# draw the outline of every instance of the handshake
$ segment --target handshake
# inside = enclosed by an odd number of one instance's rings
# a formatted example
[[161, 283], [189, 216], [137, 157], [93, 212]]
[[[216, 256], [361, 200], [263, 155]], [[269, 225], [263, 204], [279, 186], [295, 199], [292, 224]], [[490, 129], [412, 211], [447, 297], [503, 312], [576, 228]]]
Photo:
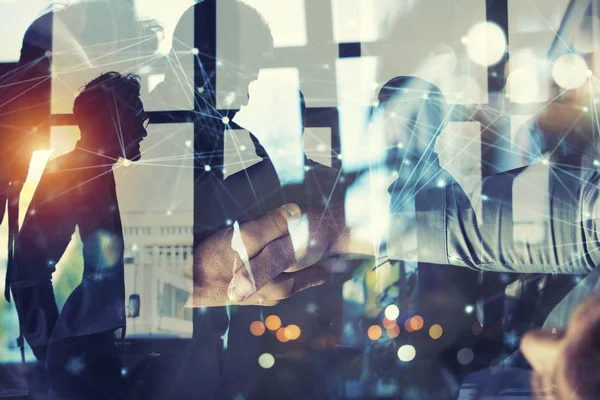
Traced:
[[[223, 306], [229, 304], [252, 305], [274, 305], [302, 290], [325, 283], [332, 272], [339, 270], [343, 264], [340, 255], [350, 253], [350, 233], [344, 222], [343, 204], [331, 204], [326, 208], [308, 208], [303, 212], [297, 204], [290, 203], [270, 211], [260, 218], [217, 231], [195, 247], [193, 274], [194, 287], [190, 306], [197, 307]], [[370, 246], [355, 243], [352, 247], [360, 253], [368, 255]]]

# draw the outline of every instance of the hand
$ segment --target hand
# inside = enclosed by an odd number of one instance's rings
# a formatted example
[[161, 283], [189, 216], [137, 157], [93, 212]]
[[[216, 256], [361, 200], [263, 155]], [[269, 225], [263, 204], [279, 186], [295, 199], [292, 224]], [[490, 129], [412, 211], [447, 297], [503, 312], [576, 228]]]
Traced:
[[[346, 226], [342, 202], [332, 202], [325, 208], [314, 207], [305, 209], [301, 218], [296, 218], [290, 222], [289, 230], [292, 234], [280, 235], [273, 235], [271, 242], [261, 251], [252, 253], [247, 244], [249, 263], [236, 265], [235, 273], [230, 285], [229, 296], [232, 301], [240, 302], [250, 298], [255, 293], [259, 294], [266, 290], [276, 290], [273, 285], [280, 289], [282, 283], [292, 279], [300, 279], [304, 287], [314, 286], [316, 281], [326, 279], [332, 271], [339, 270], [341, 262], [337, 257], [339, 255], [353, 253], [373, 255], [372, 244], [351, 240], [350, 229]], [[280, 226], [280, 231], [287, 230], [287, 227]]]
[[583, 400], [600, 398], [600, 293], [588, 298], [578, 306], [566, 329], [546, 328], [529, 332], [522, 338], [521, 349], [524, 355], [530, 363], [534, 371], [531, 382], [534, 390], [543, 391], [549, 389], [562, 400]]
[[[194, 307], [219, 306], [230, 304], [259, 305], [273, 305], [299, 291], [325, 282], [329, 273], [323, 268], [314, 268], [303, 270], [291, 270], [285, 273], [280, 273], [295, 264], [294, 252], [287, 224], [300, 219], [301, 209], [296, 204], [287, 204], [269, 212], [263, 217], [241, 224], [239, 231], [248, 258], [245, 262], [231, 244], [234, 237], [234, 228], [229, 228], [216, 232], [196, 247], [194, 257], [194, 269], [193, 273], [194, 287], [192, 303]], [[260, 287], [242, 298], [234, 296], [229, 286], [235, 271], [246, 270], [246, 262], [249, 269], [259, 271], [270, 271], [261, 275]]]

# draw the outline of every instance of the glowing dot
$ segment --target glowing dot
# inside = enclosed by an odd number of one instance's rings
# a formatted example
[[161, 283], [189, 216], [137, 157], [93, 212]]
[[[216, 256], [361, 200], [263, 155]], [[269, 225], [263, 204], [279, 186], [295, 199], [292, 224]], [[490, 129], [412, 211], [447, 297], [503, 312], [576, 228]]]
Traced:
[[168, 210], [166, 213], [166, 215], [171, 216], [172, 214], [172, 210]]
[[415, 331], [417, 331], [423, 328], [424, 322], [422, 317], [418, 315], [416, 315], [410, 319], [410, 324], [411, 328]]
[[512, 71], [507, 78], [507, 89], [506, 96], [516, 103], [529, 103], [537, 100], [540, 87], [537, 75], [533, 70], [523, 68]]
[[299, 326], [293, 324], [286, 327], [285, 327], [284, 331], [284, 335], [290, 340], [296, 340], [300, 337], [301, 333], [301, 330]]
[[474, 322], [471, 328], [471, 330], [473, 334], [478, 336], [479, 335], [483, 332], [483, 327], [480, 322], [476, 321], [477, 322]]
[[326, 150], [326, 146], [323, 144], [319, 144], [317, 147], [317, 151], [322, 152], [324, 152]]
[[404, 147], [405, 146], [401, 143], [398, 143], [396, 147], [399, 149], [403, 149]]
[[565, 89], [574, 89], [580, 87], [586, 81], [588, 68], [586, 62], [579, 55], [573, 54], [565, 54], [558, 58], [554, 63], [552, 70], [552, 75], [555, 82], [561, 87]]
[[226, 116], [225, 115], [222, 119], [223, 124], [228, 124], [230, 121], [228, 117]]
[[342, 160], [343, 157], [342, 154], [338, 154], [337, 157], [338, 160]]
[[588, 69], [586, 73], [587, 76], [590, 77], [593, 75], [593, 71], [590, 69]]
[[258, 362], [261, 367], [265, 369], [268, 369], [273, 367], [275, 363], [275, 359], [272, 355], [268, 353], [264, 353], [258, 358]]
[[582, 110], [584, 111], [582, 112], [588, 112], [589, 110], [590, 109], [586, 106], [584, 106]]
[[481, 197], [483, 201], [484, 201], [488, 200], [488, 196], [486, 195], [482, 195]]
[[394, 324], [394, 326], [390, 328], [386, 329], [386, 333], [389, 338], [396, 338], [400, 333], [400, 327]]
[[464, 309], [464, 312], [467, 314], [471, 314], [473, 313], [474, 309], [473, 305], [466, 305]]
[[383, 327], [386, 329], [390, 329], [397, 325], [395, 320], [391, 320], [386, 317], [384, 317], [382, 323]]
[[399, 317], [400, 312], [399, 308], [394, 304], [392, 304], [387, 306], [384, 313], [386, 318], [390, 320], [395, 320]]
[[221, 65], [222, 67], [222, 61], [220, 60], [219, 59], [216, 63], [216, 65], [220, 67]]
[[400, 361], [406, 362], [410, 362], [411, 361], [415, 358], [416, 354], [416, 352], [415, 348], [411, 345], [402, 345], [398, 350], [397, 355]]
[[304, 166], [304, 170], [307, 171], [309, 171], [310, 170], [310, 166]]
[[467, 44], [468, 42], [468, 38], [466, 36], [462, 36], [464, 37], [461, 37], [461, 41], [463, 44]]
[[392, 177], [397, 178], [399, 175], [400, 174], [396, 171], [394, 171], [391, 173]]
[[432, 339], [436, 340], [440, 338], [443, 334], [443, 328], [438, 324], [434, 324], [436, 325], [431, 326], [429, 330], [429, 334]]
[[121, 374], [122, 376], [126, 376], [127, 374], [127, 370], [126, 368], [122, 368], [121, 370]]
[[191, 148], [191, 144], [192, 144], [190, 140], [186, 140], [188, 141], [185, 141], [185, 146], [189, 148], [190, 146]]
[[204, 168], [205, 171], [207, 172], [211, 171], [211, 166], [209, 165], [205, 165]]
[[369, 338], [370, 339], [374, 341], [379, 339], [380, 338], [382, 334], [382, 330], [380, 326], [376, 325], [371, 325], [373, 326], [369, 327], [367, 334]]
[[35, 215], [36, 214], [36, 210], [35, 209], [31, 209], [30, 214], [31, 215]]
[[123, 162], [124, 167], [126, 167], [130, 166], [131, 162], [130, 160], [126, 159], [124, 159]]
[[404, 161], [405, 166], [406, 165], [410, 165], [411, 164], [409, 160], [407, 159], [405, 160]]
[[225, 176], [227, 170], [224, 168], [223, 167], [222, 172]]
[[241, 150], [239, 151], [245, 151], [246, 150], [246, 146], [245, 145], [241, 145], [239, 149]]
[[542, 158], [542, 164], [544, 165], [548, 165], [549, 161], [547, 158]]
[[278, 330], [281, 326], [281, 321], [279, 317], [275, 315], [269, 315], [265, 320], [265, 324], [268, 330], [274, 331]]
[[468, 32], [466, 45], [468, 55], [472, 61], [481, 66], [490, 66], [499, 62], [505, 54], [507, 43], [504, 31], [496, 24], [488, 22], [480, 22], [472, 27]]
[[193, 53], [191, 54], [198, 55], [199, 53], [199, 52], [198, 48], [192, 48], [191, 52]]
[[474, 354], [472, 350], [467, 348], [462, 348], [457, 354], [457, 359], [462, 365], [466, 365], [472, 362], [474, 357]]
[[137, 244], [133, 244], [131, 248], [132, 251], [135, 252], [139, 249], [138, 248]]
[[286, 329], [282, 327], [277, 330], [276, 335], [277, 340], [278, 340], [283, 343], [285, 343], [289, 341], [290, 340], [286, 335]]
[[226, 219], [225, 223], [229, 226], [232, 225], [232, 220], [230, 219]]
[[439, 181], [438, 179], [437, 186], [440, 187], [444, 187], [445, 185], [445, 181], [441, 179]]
[[330, 67], [330, 65], [328, 64], [324, 64], [323, 68], [325, 69], [329, 69]]
[[598, 166], [600, 165], [600, 161], [596, 160], [593, 161], [594, 166]]
[[260, 336], [264, 334], [265, 332], [265, 328], [264, 324], [260, 321], [255, 321], [250, 324], [250, 332], [255, 336]]
[[410, 333], [410, 332], [414, 332], [414, 330], [411, 325], [411, 322], [412, 318], [408, 318], [404, 323], [404, 327], [406, 331]]
[[204, 90], [206, 90], [202, 87], [200, 87], [196, 90], [200, 93], [204, 93]]
[[46, 57], [50, 57], [52, 56], [52, 52], [50, 51], [46, 51], [45, 54]]

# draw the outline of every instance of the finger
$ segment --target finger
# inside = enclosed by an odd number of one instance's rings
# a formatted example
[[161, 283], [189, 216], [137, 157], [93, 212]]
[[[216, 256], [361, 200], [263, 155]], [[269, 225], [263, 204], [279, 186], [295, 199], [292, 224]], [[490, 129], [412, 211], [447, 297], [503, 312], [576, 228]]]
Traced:
[[263, 250], [246, 265], [238, 270], [234, 275], [228, 289], [228, 296], [232, 302], [240, 302], [249, 297], [275, 278], [277, 276], [296, 263], [295, 252], [291, 238], [289, 235], [277, 239], [266, 245]]
[[552, 373], [556, 365], [559, 355], [562, 350], [562, 340], [564, 333], [564, 329], [549, 328], [545, 328], [528, 332], [523, 337], [520, 346], [522, 353], [531, 365], [535, 372], [542, 374]]
[[293, 203], [289, 203], [270, 211], [262, 217], [242, 224], [240, 227], [241, 236], [249, 258], [252, 259], [262, 251], [268, 243], [289, 234], [288, 227], [288, 220], [295, 220], [301, 218], [301, 211], [300, 207]]
[[258, 297], [263, 304], [278, 302], [306, 289], [321, 285], [327, 282], [329, 278], [329, 274], [326, 269], [320, 266], [315, 266], [293, 273], [282, 273], [262, 288], [254, 295], [248, 298], [248, 300]]

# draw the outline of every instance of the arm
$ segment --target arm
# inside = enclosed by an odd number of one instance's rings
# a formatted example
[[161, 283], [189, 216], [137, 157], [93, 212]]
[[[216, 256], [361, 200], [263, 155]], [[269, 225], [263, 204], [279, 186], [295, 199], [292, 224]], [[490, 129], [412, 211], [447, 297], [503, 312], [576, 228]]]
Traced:
[[[58, 193], [54, 180], [44, 176], [33, 198], [16, 243], [16, 269], [13, 281], [11, 286], [24, 336], [32, 347], [46, 345], [58, 318], [58, 311], [54, 296], [52, 285], [52, 274], [55, 270], [55, 266], [61, 257], [70, 241], [75, 228], [74, 211], [70, 205], [69, 194], [55, 198]], [[43, 360], [45, 353], [42, 349], [38, 354], [35, 349], [37, 359]]]

